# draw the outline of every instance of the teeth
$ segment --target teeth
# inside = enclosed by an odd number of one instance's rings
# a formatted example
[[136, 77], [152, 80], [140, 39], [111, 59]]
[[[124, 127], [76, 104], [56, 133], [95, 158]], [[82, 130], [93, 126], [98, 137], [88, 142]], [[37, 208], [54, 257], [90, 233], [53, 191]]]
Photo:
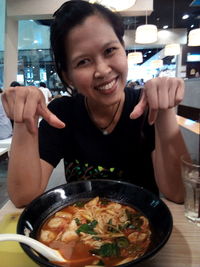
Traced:
[[113, 80], [113, 81], [103, 86], [98, 87], [98, 90], [107, 90], [111, 88], [112, 88], [113, 84], [114, 86], [115, 80]]

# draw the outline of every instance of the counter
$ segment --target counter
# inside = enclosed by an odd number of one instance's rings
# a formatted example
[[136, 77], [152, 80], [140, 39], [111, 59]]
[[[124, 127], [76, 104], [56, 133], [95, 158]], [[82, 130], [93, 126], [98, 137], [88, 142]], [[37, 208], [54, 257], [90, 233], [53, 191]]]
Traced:
[[[136, 265], [139, 267], [200, 267], [200, 227], [188, 222], [184, 215], [184, 209], [183, 205], [179, 205], [166, 200], [164, 200], [171, 212], [173, 217], [174, 224], [172, 233], [168, 241], [158, 254], [156, 256], [142, 264]], [[6, 267], [36, 267], [38, 266], [27, 257], [19, 245], [15, 243], [15, 249], [12, 248], [10, 244], [6, 246], [4, 244], [9, 242], [5, 242], [0, 244], [0, 252], [1, 266]], [[0, 211], [0, 232], [1, 234], [3, 229], [2, 223], [4, 223], [6, 229], [10, 232], [14, 232], [14, 228], [10, 229], [5, 220], [7, 216], [12, 216], [14, 221], [22, 211], [22, 209], [16, 209], [9, 200], [3, 207]], [[2, 255], [4, 255], [3, 262], [2, 261]], [[16, 227], [17, 220], [15, 224]]]

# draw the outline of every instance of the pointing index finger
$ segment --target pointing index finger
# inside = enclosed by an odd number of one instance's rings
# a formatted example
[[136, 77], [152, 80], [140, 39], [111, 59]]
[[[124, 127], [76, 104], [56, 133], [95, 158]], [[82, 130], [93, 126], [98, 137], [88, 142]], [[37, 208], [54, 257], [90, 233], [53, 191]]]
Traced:
[[147, 106], [147, 102], [145, 92], [143, 88], [141, 99], [140, 97], [140, 99], [138, 103], [134, 108], [130, 115], [131, 120], [132, 119], [136, 119], [141, 116], [144, 112]]
[[38, 105], [38, 109], [37, 107], [38, 114], [44, 118], [50, 125], [56, 128], [61, 129], [65, 127], [65, 123], [64, 123], [55, 115], [47, 108], [45, 104], [41, 103], [39, 104]]

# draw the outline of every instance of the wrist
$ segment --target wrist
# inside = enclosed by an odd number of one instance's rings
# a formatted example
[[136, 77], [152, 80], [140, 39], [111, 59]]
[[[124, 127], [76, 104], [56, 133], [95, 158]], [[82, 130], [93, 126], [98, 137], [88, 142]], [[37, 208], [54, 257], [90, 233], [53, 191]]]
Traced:
[[179, 132], [179, 127], [177, 123], [176, 114], [174, 107], [169, 109], [165, 110], [159, 110], [157, 118], [155, 124], [155, 128], [159, 135], [162, 134], [162, 136], [166, 136], [170, 135], [177, 133], [178, 130]]

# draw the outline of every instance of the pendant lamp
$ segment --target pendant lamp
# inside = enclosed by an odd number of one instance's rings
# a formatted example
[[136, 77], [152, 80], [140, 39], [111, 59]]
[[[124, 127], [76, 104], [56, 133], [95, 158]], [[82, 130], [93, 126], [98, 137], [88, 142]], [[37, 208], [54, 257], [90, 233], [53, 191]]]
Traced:
[[152, 24], [148, 24], [147, 21], [147, 10], [146, 13], [146, 24], [142, 25], [137, 27], [135, 37], [135, 41], [136, 43], [145, 44], [152, 43], [156, 42], [158, 37], [158, 33], [157, 26]]
[[165, 46], [164, 51], [164, 55], [167, 56], [172, 56], [180, 54], [181, 49], [180, 48], [180, 44], [176, 43], [171, 43], [173, 44], [169, 44]]
[[188, 46], [200, 46], [200, 28], [196, 28], [198, 29], [194, 29], [189, 32], [188, 39]]
[[103, 5], [115, 11], [120, 11], [125, 10], [131, 7], [135, 4], [136, 0], [90, 0], [89, 2], [93, 3], [95, 2]]
[[[172, 56], [179, 55], [181, 51], [180, 46], [180, 44], [178, 43], [169, 43], [171, 44], [167, 44], [164, 48], [164, 55], [167, 56]], [[174, 21], [175, 5], [175, 0], [173, 0], [172, 21], [172, 32], [174, 29]]]
[[128, 64], [135, 64], [142, 63], [143, 61], [143, 56], [142, 52], [131, 52], [133, 53], [129, 53], [128, 56]]
[[138, 26], [136, 30], [136, 35], [135, 42], [138, 43], [142, 44], [153, 43], [157, 41], [157, 26], [152, 24], [146, 24], [144, 25]]
[[158, 59], [156, 60], [152, 60], [151, 62], [151, 66], [154, 68], [161, 68], [163, 65], [163, 60], [162, 59]]

